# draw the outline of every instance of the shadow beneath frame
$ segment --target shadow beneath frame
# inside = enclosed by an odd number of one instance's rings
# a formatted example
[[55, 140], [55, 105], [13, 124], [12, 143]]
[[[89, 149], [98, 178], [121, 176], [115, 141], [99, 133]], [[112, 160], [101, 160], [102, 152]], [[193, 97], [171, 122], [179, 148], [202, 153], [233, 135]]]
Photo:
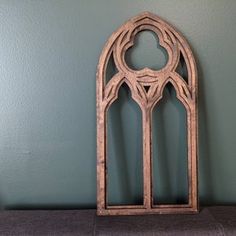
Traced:
[[96, 205], [94, 204], [67, 204], [63, 203], [59, 204], [49, 204], [51, 203], [45, 204], [36, 203], [34, 204], [16, 204], [6, 205], [4, 208], [4, 210], [70, 210], [89, 209], [96, 209]]

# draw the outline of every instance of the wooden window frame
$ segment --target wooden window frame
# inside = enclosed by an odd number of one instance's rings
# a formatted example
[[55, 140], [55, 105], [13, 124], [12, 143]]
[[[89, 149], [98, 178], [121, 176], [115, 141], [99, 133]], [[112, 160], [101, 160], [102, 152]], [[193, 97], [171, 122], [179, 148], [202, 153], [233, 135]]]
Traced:
[[[97, 189], [97, 215], [124, 215], [176, 213], [194, 213], [198, 212], [198, 166], [197, 154], [198, 130], [197, 93], [198, 89], [197, 84], [197, 72], [195, 60], [192, 52], [187, 42], [181, 34], [171, 25], [152, 13], [144, 12], [128, 21], [112, 34], [108, 40], [101, 54], [98, 65], [96, 78], [97, 84]], [[118, 91], [120, 87], [124, 82], [128, 85], [131, 91], [132, 97], [138, 104], [142, 111], [143, 149], [143, 205], [125, 205], [109, 206], [107, 197], [107, 112], [110, 106], [118, 97]], [[187, 114], [187, 150], [188, 172], [188, 204], [168, 204], [154, 205], [153, 199], [152, 178], [152, 108], [159, 102], [163, 95], [163, 90], [168, 82], [172, 84], [176, 91], [176, 96], [185, 107]], [[165, 48], [168, 54], [168, 62], [163, 68], [157, 71], [146, 68], [139, 70], [133, 70], [126, 65], [125, 58], [125, 53], [134, 43], [134, 38], [137, 33], [145, 30], [151, 30], [158, 36], [160, 45]], [[110, 56], [113, 55], [118, 72], [106, 83], [105, 79], [107, 66]], [[181, 52], [185, 61], [188, 75], [187, 83], [176, 71], [180, 58]], [[148, 93], [145, 89], [144, 86], [150, 86]]]

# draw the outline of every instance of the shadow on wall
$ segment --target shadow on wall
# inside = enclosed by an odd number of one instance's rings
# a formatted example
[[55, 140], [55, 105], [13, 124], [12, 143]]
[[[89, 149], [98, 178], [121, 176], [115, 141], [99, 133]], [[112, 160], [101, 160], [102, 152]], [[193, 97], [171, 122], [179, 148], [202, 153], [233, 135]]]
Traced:
[[204, 83], [205, 78], [202, 70], [200, 61], [199, 61], [196, 53], [194, 53], [197, 65], [198, 73], [198, 83], [199, 91], [198, 95], [199, 97], [198, 101], [199, 119], [199, 128], [198, 126], [199, 134], [199, 188], [199, 192], [200, 204], [205, 205], [210, 205], [216, 203], [214, 198], [214, 194], [212, 174], [212, 166], [211, 168], [212, 163], [210, 150], [209, 146], [210, 146], [209, 128], [208, 119], [208, 112], [206, 108], [206, 100], [207, 100]]
[[131, 97], [131, 93], [127, 85], [125, 83], [120, 87], [118, 100], [113, 103], [108, 112], [108, 185], [108, 202], [110, 205], [119, 204], [142, 204], [143, 189], [142, 174], [142, 141], [141, 110], [134, 100]]
[[153, 138], [153, 177], [154, 199], [154, 204], [186, 204], [188, 201], [188, 188], [187, 165], [187, 129], [186, 127], [187, 123], [186, 118], [187, 114], [185, 108], [182, 104], [176, 97], [176, 92], [172, 84], [168, 83], [163, 92], [163, 99], [154, 107], [153, 114], [153, 122], [152, 126]]
[[[120, 87], [118, 100], [113, 103], [108, 112], [108, 201], [110, 205], [117, 204], [142, 204], [143, 195], [142, 166], [142, 117], [141, 110], [137, 104], [132, 100], [130, 91], [127, 85], [124, 84]], [[187, 182], [187, 149], [186, 126], [186, 111], [184, 107], [176, 97], [176, 92], [172, 85], [169, 83], [164, 91], [164, 96], [160, 103], [154, 108], [153, 115], [153, 167], [154, 203], [186, 203], [188, 191]]]
[[[3, 210], [5, 207], [5, 201], [2, 195], [0, 195], [0, 210]], [[1, 193], [1, 189], [0, 187], [0, 191]]]

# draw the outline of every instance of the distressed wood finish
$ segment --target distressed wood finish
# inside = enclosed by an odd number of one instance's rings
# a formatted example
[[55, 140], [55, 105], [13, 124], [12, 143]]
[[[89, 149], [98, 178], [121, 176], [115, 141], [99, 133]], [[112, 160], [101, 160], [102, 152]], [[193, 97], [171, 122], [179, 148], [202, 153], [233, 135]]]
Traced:
[[[164, 213], [193, 213], [198, 212], [197, 168], [197, 125], [198, 121], [197, 116], [197, 73], [195, 60], [188, 44], [182, 35], [175, 29], [167, 23], [155, 15], [145, 12], [131, 19], [114, 32], [108, 40], [101, 54], [97, 70], [97, 156], [97, 215], [122, 215]], [[107, 200], [107, 138], [106, 133], [107, 119], [107, 112], [110, 106], [118, 97], [118, 91], [123, 82], [129, 86], [132, 94], [132, 98], [138, 103], [142, 111], [143, 141], [143, 180], [144, 186], [143, 205], [135, 205], [109, 206]], [[153, 192], [152, 185], [152, 136], [151, 132], [152, 116], [153, 107], [162, 99], [163, 89], [169, 81], [176, 90], [176, 96], [184, 106], [187, 112], [188, 166], [188, 204], [180, 205], [154, 205], [152, 196]], [[161, 69], [156, 71], [147, 68], [137, 71], [128, 67], [125, 61], [125, 54], [128, 49], [133, 46], [135, 35], [139, 32], [144, 30], [151, 30], [158, 36], [160, 45], [165, 48], [168, 54], [168, 63]], [[112, 55], [118, 71], [106, 84], [105, 78], [108, 61]], [[177, 68], [181, 53], [185, 61], [188, 74], [188, 83], [177, 73]], [[150, 86], [147, 92], [144, 86]]]

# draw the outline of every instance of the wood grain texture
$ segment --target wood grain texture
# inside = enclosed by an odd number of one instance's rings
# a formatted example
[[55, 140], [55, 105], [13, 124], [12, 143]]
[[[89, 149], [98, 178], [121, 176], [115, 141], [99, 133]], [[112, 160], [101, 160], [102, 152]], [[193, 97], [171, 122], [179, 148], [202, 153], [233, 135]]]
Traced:
[[[191, 50], [188, 44], [182, 35], [174, 28], [154, 14], [145, 12], [131, 19], [111, 35], [106, 44], [101, 54], [98, 65], [96, 78], [97, 84], [97, 188], [97, 215], [119, 215], [177, 213], [194, 213], [198, 212], [198, 189], [197, 184], [198, 180], [197, 166], [198, 168], [197, 155], [197, 146], [198, 136], [197, 127], [198, 123], [197, 108], [197, 73], [196, 64]], [[107, 112], [110, 106], [118, 97], [118, 92], [120, 87], [123, 83], [127, 84], [131, 90], [132, 98], [137, 102], [140, 107], [142, 112], [143, 146], [143, 176], [144, 188], [143, 205], [139, 206], [108, 206], [107, 194]], [[180, 205], [154, 205], [153, 201], [152, 174], [152, 112], [153, 108], [161, 99], [163, 95], [163, 90], [167, 83], [171, 83], [176, 91], [176, 96], [185, 107], [187, 114], [187, 118], [188, 178], [188, 204]], [[125, 54], [128, 49], [133, 46], [136, 34], [143, 30], [148, 30], [152, 31], [158, 36], [160, 45], [165, 48], [168, 54], [168, 62], [161, 70], [154, 70], [147, 68], [140, 70], [133, 70], [126, 65], [125, 58]], [[106, 84], [106, 73], [108, 61], [112, 55], [118, 71]], [[188, 76], [187, 83], [176, 70], [179, 63], [181, 53], [186, 64]], [[150, 86], [147, 92], [144, 86]]]

